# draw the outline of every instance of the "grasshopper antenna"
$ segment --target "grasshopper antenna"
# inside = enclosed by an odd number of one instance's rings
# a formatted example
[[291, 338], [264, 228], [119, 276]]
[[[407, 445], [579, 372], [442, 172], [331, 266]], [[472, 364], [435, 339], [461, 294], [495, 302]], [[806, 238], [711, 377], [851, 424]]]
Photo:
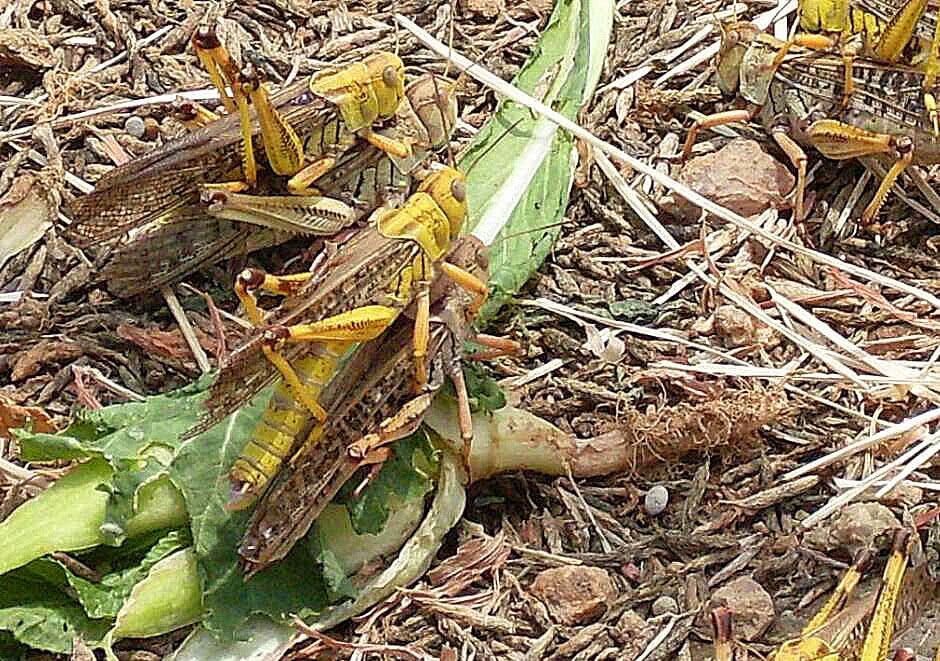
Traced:
[[529, 228], [525, 230], [501, 236], [489, 246], [491, 248], [504, 241], [541, 231], [565, 226], [573, 223], [573, 221], [565, 220]]
[[450, 12], [450, 19], [448, 29], [448, 57], [445, 66], [444, 74], [445, 79], [449, 73], [451, 62], [451, 54], [453, 51], [453, 46], [455, 30], [454, 26], [456, 19], [456, 0], [451, 0], [449, 4]]
[[[453, 168], [456, 168], [456, 160], [450, 139], [448, 139], [446, 144], [448, 159], [448, 165]], [[435, 100], [439, 100], [443, 98], [440, 88], [438, 86], [438, 77], [432, 73], [431, 79], [434, 89]], [[449, 119], [446, 112], [440, 113], [445, 123], [444, 127], [446, 135], [452, 135], [452, 131], [453, 127], [446, 125]], [[456, 85], [453, 93], [456, 95]], [[446, 68], [444, 77], [446, 78]], [[455, 119], [459, 120], [459, 116]]]
[[[394, 20], [393, 20], [394, 26], [394, 53], [396, 56], [400, 56], [400, 27], [397, 20]], [[394, 15], [399, 13], [398, 8], [398, 4], [397, 0], [393, 0], [392, 6], [393, 10], [393, 18], [394, 19]]]

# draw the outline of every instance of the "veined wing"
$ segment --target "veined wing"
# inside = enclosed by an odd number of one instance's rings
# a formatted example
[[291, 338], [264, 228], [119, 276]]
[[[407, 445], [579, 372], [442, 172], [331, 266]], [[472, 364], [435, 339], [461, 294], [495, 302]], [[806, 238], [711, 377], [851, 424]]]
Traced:
[[[309, 280], [300, 293], [287, 298], [264, 323], [271, 325], [287, 326], [302, 323], [308, 323], [376, 302], [387, 304], [388, 287], [396, 282], [398, 275], [420, 254], [420, 247], [412, 241], [385, 237], [371, 226], [360, 231]], [[259, 331], [253, 338], [230, 354], [228, 362], [222, 366], [206, 400], [206, 414], [184, 437], [190, 438], [206, 430], [246, 403], [257, 393], [276, 379], [280, 375], [262, 353], [262, 335]], [[280, 352], [290, 362], [302, 356], [307, 349], [303, 342], [284, 346]]]
[[174, 215], [170, 221], [145, 228], [125, 245], [118, 246], [110, 254], [99, 278], [106, 283], [109, 291], [118, 297], [129, 297], [176, 282], [205, 265], [286, 241], [294, 235], [209, 217], [201, 204], [184, 208]]
[[923, 76], [917, 70], [907, 67], [884, 65], [869, 61], [856, 61], [853, 67], [854, 90], [850, 96], [848, 106], [841, 109], [844, 85], [844, 65], [842, 59], [819, 53], [801, 53], [797, 56], [786, 58], [775, 73], [775, 79], [791, 89], [807, 97], [807, 101], [824, 106], [834, 104], [838, 118], [850, 123], [853, 116], [874, 116], [901, 127], [928, 131], [932, 130], [929, 115], [924, 103]]
[[[225, 180], [229, 175], [236, 176], [241, 164], [241, 138], [239, 117], [233, 113], [169, 143], [152, 152], [116, 168], [103, 177], [92, 192], [76, 199], [70, 206], [74, 221], [69, 230], [70, 237], [80, 246], [110, 239], [135, 227], [166, 218], [179, 210], [197, 202], [201, 184]], [[273, 97], [289, 122], [303, 134], [304, 127], [336, 116], [335, 106], [307, 92], [305, 82], [298, 82]], [[253, 121], [254, 153], [263, 164], [264, 154], [258, 121]]]

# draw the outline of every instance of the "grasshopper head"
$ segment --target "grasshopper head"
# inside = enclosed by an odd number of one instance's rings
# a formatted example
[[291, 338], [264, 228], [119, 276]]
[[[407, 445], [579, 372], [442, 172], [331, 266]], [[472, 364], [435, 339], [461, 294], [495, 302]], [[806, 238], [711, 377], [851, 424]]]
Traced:
[[424, 74], [409, 84], [405, 90], [406, 97], [419, 120], [422, 128], [427, 132], [428, 146], [435, 151], [445, 146], [452, 136], [458, 118], [458, 109], [455, 84], [444, 77], [431, 74]]
[[404, 87], [404, 64], [398, 56], [389, 52], [381, 51], [367, 57], [363, 62], [368, 72], [368, 77], [371, 82], [378, 104], [378, 117], [387, 118], [393, 116], [405, 94]]
[[420, 184], [418, 191], [426, 193], [434, 200], [447, 217], [450, 225], [450, 239], [456, 238], [461, 231], [467, 212], [466, 189], [466, 181], [464, 175], [455, 169], [448, 166], [430, 173]]
[[749, 44], [756, 38], [760, 31], [754, 24], [747, 22], [733, 22], [720, 25], [721, 33], [721, 40], [717, 60], [717, 80], [720, 90], [727, 95], [732, 95], [737, 92], [740, 80], [740, 67]]

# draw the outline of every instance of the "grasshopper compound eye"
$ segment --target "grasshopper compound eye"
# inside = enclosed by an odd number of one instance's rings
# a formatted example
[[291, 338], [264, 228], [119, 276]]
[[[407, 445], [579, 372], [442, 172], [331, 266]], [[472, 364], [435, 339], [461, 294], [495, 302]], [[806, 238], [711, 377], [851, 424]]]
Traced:
[[395, 67], [391, 66], [388, 66], [384, 68], [382, 75], [383, 82], [390, 87], [395, 87], [398, 82], [398, 73]]
[[459, 202], [464, 202], [466, 199], [466, 187], [464, 181], [460, 180], [454, 180], [451, 184], [451, 193], [454, 199]]

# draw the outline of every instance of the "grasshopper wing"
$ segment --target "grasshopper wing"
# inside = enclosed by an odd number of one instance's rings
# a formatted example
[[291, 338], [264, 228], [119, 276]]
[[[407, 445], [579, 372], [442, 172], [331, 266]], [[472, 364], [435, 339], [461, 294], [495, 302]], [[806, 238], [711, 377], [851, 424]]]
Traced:
[[[376, 302], [388, 304], [386, 287], [419, 255], [420, 248], [416, 243], [382, 236], [374, 226], [360, 231], [309, 280], [300, 293], [286, 299], [265, 323], [270, 325], [287, 326], [315, 321]], [[222, 366], [206, 400], [206, 414], [184, 437], [190, 438], [211, 427], [249, 401], [252, 397], [278, 377], [279, 373], [263, 354], [263, 336], [259, 331], [253, 338], [230, 354], [228, 362]], [[308, 350], [304, 343], [284, 345], [279, 351], [288, 362], [296, 360]]]
[[[163, 220], [199, 201], [200, 185], [237, 178], [241, 161], [241, 137], [239, 117], [229, 114], [146, 155], [117, 167], [103, 177], [92, 192], [75, 200], [70, 207], [74, 220], [69, 229], [70, 238], [80, 247], [107, 240], [148, 223]], [[283, 112], [286, 119], [303, 134], [305, 128], [335, 117], [335, 108], [328, 102], [309, 93], [304, 83], [296, 83], [274, 96], [274, 102]], [[260, 138], [260, 129], [256, 123], [253, 128], [255, 152], [260, 155], [264, 153]]]
[[113, 295], [124, 298], [134, 296], [178, 281], [203, 266], [286, 241], [294, 235], [207, 217], [204, 208], [197, 206], [183, 209], [174, 215], [171, 221], [151, 227], [128, 243], [117, 247], [110, 253], [99, 277]]

